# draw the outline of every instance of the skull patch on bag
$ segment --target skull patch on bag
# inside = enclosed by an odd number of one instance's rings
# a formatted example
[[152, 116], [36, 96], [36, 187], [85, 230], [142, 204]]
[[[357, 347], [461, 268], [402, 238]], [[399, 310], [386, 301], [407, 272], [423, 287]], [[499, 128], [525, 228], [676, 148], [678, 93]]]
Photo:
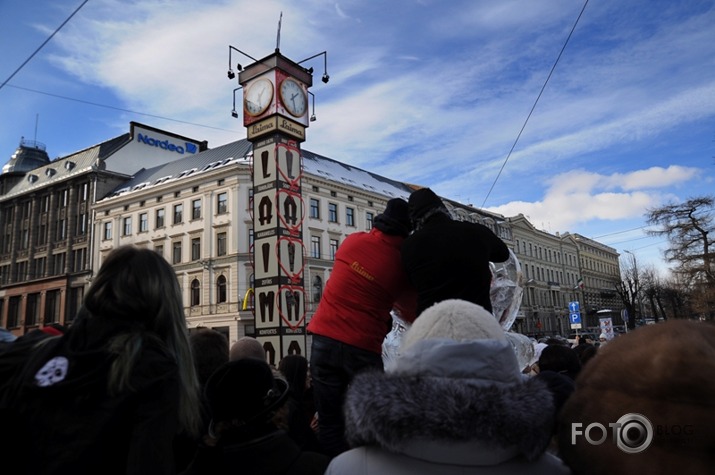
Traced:
[[58, 356], [51, 359], [36, 373], [35, 378], [38, 386], [45, 387], [55, 384], [64, 380], [68, 369], [68, 361], [66, 357]]

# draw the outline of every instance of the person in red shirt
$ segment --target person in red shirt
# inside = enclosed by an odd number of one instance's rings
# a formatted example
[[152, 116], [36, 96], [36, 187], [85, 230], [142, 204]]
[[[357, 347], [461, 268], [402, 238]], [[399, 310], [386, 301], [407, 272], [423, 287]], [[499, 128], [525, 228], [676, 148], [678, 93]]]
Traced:
[[333, 457], [349, 448], [344, 438], [343, 401], [348, 385], [356, 373], [369, 368], [383, 370], [382, 343], [392, 324], [391, 310], [396, 310], [405, 321], [412, 322], [416, 315], [417, 294], [410, 284], [401, 264], [401, 245], [411, 230], [407, 202], [402, 199], [391, 199], [384, 212], [376, 217], [372, 231], [352, 233], [346, 238], [337, 251], [333, 269], [318, 307], [307, 328], [312, 337], [310, 366], [319, 424], [318, 436], [325, 453]]

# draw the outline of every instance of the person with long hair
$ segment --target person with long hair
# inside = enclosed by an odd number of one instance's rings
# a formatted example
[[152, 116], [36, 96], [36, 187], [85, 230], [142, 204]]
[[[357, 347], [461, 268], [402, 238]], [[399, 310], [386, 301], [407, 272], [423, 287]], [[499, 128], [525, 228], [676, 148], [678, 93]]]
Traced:
[[177, 433], [199, 434], [201, 420], [198, 381], [188, 338], [181, 291], [173, 268], [156, 252], [131, 246], [121, 246], [107, 255], [86, 294], [78, 316], [64, 335], [46, 339], [34, 348], [12, 382], [11, 395], [0, 386], [0, 394], [10, 425], [2, 427], [6, 437], [11, 434], [13, 443], [3, 445], [1, 451], [12, 450], [18, 473], [47, 474], [174, 474], [172, 441]]

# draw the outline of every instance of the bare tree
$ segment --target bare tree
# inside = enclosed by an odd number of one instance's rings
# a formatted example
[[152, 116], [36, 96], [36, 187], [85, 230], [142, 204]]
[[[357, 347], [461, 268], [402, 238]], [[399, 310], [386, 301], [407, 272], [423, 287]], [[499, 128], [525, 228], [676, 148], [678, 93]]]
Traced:
[[646, 217], [649, 224], [659, 226], [659, 229], [648, 231], [651, 235], [666, 236], [670, 246], [665, 252], [665, 259], [676, 266], [673, 270], [678, 276], [680, 282], [686, 286], [693, 308], [697, 313], [710, 319], [715, 318], [715, 241], [715, 222], [713, 206], [715, 197], [710, 196], [692, 198], [681, 204], [668, 204], [662, 207], [648, 210]]
[[662, 288], [662, 301], [666, 312], [673, 318], [686, 318], [693, 312], [688, 309], [688, 297], [684, 287], [673, 277], [666, 280]]
[[627, 326], [630, 330], [635, 328], [636, 320], [638, 313], [640, 298], [641, 286], [640, 277], [638, 271], [636, 257], [631, 253], [627, 251], [630, 258], [623, 257], [621, 268], [621, 281], [616, 284], [615, 289], [624, 305], [629, 317], [627, 322]]
[[661, 319], [667, 319], [667, 317], [661, 299], [662, 286], [659, 275], [652, 265], [641, 270], [640, 275], [640, 280], [642, 283], [643, 297], [647, 300], [650, 313], [653, 317], [656, 323]]

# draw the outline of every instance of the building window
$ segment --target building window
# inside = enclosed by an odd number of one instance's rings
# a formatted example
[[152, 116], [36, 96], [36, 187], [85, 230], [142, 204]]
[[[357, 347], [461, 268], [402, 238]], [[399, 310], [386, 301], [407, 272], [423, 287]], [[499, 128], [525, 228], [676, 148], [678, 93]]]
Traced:
[[318, 303], [322, 296], [323, 285], [321, 277], [316, 275], [313, 279], [312, 283], [313, 291], [313, 302]]
[[81, 307], [84, 296], [84, 287], [72, 287], [70, 290], [68, 300], [69, 298], [69, 313], [65, 317], [65, 323], [71, 322], [77, 314]]
[[27, 295], [27, 297], [25, 323], [28, 326], [32, 326], [38, 324], [39, 319], [40, 297], [40, 293], [33, 293]]
[[60, 290], [50, 290], [46, 292], [45, 299], [45, 303], [44, 324], [55, 323], [59, 322], [60, 316]]
[[73, 271], [76, 272], [86, 270], [87, 258], [86, 260], [87, 252], [87, 248], [83, 247], [81, 248], [77, 248], [72, 251], [72, 259]]
[[77, 224], [77, 229], [76, 234], [79, 236], [85, 235], [87, 233], [89, 216], [85, 213], [81, 213], [83, 214], [78, 215]]
[[66, 234], [67, 220], [65, 219], [59, 219], [57, 223], [57, 239], [59, 240], [63, 240], [66, 238]]
[[338, 208], [336, 203], [329, 203], [328, 206], [329, 215], [328, 218], [329, 222], [336, 223], [338, 222], [338, 213], [337, 208]]
[[53, 271], [55, 275], [64, 273], [65, 267], [65, 262], [66, 260], [65, 253], [59, 253], [54, 255], [53, 256]]
[[227, 254], [227, 233], [225, 232], [219, 232], [221, 233], [217, 233], [217, 256], [223, 256]]
[[155, 228], [163, 228], [165, 225], [165, 208], [161, 208], [156, 210], [155, 219]]
[[84, 183], [80, 185], [80, 200], [81, 202], [85, 202], [88, 200], [89, 196], [89, 183]]
[[174, 211], [173, 224], [179, 224], [183, 222], [183, 204], [177, 204], [175, 205], [174, 206]]
[[192, 301], [190, 303], [191, 307], [200, 305], [200, 283], [197, 278], [191, 281], [191, 296], [190, 300]]
[[40, 278], [45, 277], [46, 269], [47, 258], [45, 257], [35, 258], [35, 278]]
[[201, 218], [201, 199], [197, 199], [192, 201], [192, 218], [193, 220], [197, 220]]
[[223, 214], [227, 213], [227, 194], [228, 193], [224, 192], [223, 193], [219, 193], [217, 196], [217, 214]]
[[21, 234], [20, 249], [24, 250], [28, 248], [29, 244], [29, 230], [27, 229], [22, 229]]
[[13, 296], [9, 298], [8, 306], [7, 325], [8, 328], [20, 327], [20, 312], [21, 296]]
[[373, 226], [374, 214], [373, 212], [366, 212], [366, 226], [367, 230], [371, 230]]
[[38, 245], [42, 245], [47, 244], [48, 240], [48, 229], [49, 229], [46, 223], [42, 222], [38, 225], [38, 234], [37, 239]]
[[355, 226], [354, 212], [354, 208], [346, 207], [346, 225], [349, 226]]
[[59, 203], [59, 208], [65, 208], [68, 206], [69, 196], [69, 189], [65, 189], [60, 192]]
[[320, 254], [321, 240], [319, 236], [311, 236], [311, 257], [320, 259]]
[[21, 218], [22, 220], [26, 219], [30, 217], [32, 204], [29, 200], [21, 204]]
[[172, 248], [172, 263], [175, 264], [181, 263], [182, 246], [180, 241], [178, 241], [173, 243]]
[[16, 282], [19, 282], [27, 280], [28, 262], [29, 261], [21, 261], [16, 263], [16, 273], [17, 277]]
[[[5, 232], [3, 238], [0, 242], [2, 242], [2, 249], [4, 253], [9, 253], [11, 248], [12, 240], [12, 227], [8, 225], [8, 226], [5, 227]], [[8, 219], [9, 223], [10, 219]]]
[[132, 221], [131, 217], [127, 217], [123, 218], [123, 236], [126, 236], [131, 235], [132, 231]]
[[191, 241], [191, 252], [192, 260], [195, 261], [200, 259], [201, 257], [201, 242], [200, 238], [193, 238]]
[[155, 245], [154, 249], [156, 253], [163, 257], [164, 255], [164, 246], [162, 245]]
[[330, 239], [329, 248], [330, 258], [331, 260], [335, 260], [335, 256], [337, 252], [339, 244], [337, 239]]
[[139, 216], [139, 232], [147, 232], [148, 230], [148, 214], [146, 213], [141, 213]]
[[312, 198], [310, 200], [310, 218], [319, 219], [320, 217], [320, 203], [318, 199]]
[[227, 287], [226, 278], [221, 274], [217, 279], [216, 283], [217, 297], [217, 303], [225, 303], [227, 300]]

